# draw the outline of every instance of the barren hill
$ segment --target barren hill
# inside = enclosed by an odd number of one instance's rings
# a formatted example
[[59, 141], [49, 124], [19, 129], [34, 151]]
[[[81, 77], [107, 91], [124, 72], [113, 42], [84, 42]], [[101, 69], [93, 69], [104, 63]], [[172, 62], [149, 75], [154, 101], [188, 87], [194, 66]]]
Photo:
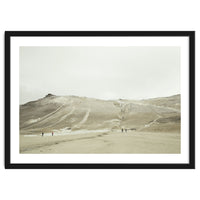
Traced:
[[122, 128], [129, 130], [163, 132], [167, 131], [169, 132], [180, 131], [180, 95], [136, 101], [137, 100], [128, 100], [124, 99], [114, 100], [102, 100], [91, 98], [72, 96], [57, 96], [49, 94], [42, 98], [36, 101], [29, 102], [23, 105], [20, 105], [20, 134], [38, 134], [42, 132], [49, 132], [53, 131], [58, 132], [72, 132], [78, 130], [110, 130], [121, 131]]

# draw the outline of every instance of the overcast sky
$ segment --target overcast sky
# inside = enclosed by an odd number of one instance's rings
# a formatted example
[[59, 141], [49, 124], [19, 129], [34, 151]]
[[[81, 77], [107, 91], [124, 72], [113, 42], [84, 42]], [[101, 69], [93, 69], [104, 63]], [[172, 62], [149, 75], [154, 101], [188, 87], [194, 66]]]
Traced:
[[73, 95], [91, 97], [103, 99], [117, 99], [121, 98], [134, 99], [139, 99], [157, 97], [168, 96], [180, 93], [180, 47], [135, 47], [130, 47], [20, 47], [20, 104], [41, 98], [50, 93], [57, 95]]

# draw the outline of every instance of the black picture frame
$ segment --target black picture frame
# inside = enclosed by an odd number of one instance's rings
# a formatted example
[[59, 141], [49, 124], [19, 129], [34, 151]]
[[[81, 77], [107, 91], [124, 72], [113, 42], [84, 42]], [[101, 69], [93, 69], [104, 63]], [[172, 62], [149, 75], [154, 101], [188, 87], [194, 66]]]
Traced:
[[[8, 169], [195, 169], [195, 31], [5, 31], [5, 168]], [[11, 77], [10, 75], [11, 71], [11, 37], [23, 37], [71, 37], [69, 36], [77, 37], [89, 37], [87, 36], [96, 37], [134, 37], [138, 36], [143, 37], [160, 37], [164, 36], [169, 37], [188, 37], [189, 41], [189, 105], [189, 147], [189, 163], [147, 163], [138, 163], [134, 164], [130, 163], [71, 163], [68, 164], [64, 163], [50, 163], [46, 164], [42, 163], [11, 163], [11, 118], [10, 114], [11, 112], [11, 83], [10, 85]]]

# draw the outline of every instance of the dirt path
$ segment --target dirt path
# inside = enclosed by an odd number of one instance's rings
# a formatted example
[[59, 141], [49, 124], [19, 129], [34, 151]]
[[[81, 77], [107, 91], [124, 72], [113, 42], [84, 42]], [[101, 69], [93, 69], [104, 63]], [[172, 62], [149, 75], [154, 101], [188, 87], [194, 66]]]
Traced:
[[52, 124], [52, 126], [54, 126], [65, 120], [66, 120], [66, 118], [73, 114], [75, 110], [75, 107], [72, 107], [71, 111], [68, 113], [62, 116], [56, 123]]
[[72, 128], [80, 128], [82, 124], [84, 124], [87, 120], [89, 116], [91, 110], [89, 109], [88, 109], [85, 114], [82, 120]]
[[61, 110], [62, 107], [63, 109], [64, 104], [60, 106], [56, 109], [56, 110], [40, 118], [33, 123], [32, 123], [24, 128], [24, 129], [31, 128], [37, 121], [37, 125], [39, 125], [45, 121], [49, 119], [49, 117], [50, 117], [56, 113], [60, 110]]

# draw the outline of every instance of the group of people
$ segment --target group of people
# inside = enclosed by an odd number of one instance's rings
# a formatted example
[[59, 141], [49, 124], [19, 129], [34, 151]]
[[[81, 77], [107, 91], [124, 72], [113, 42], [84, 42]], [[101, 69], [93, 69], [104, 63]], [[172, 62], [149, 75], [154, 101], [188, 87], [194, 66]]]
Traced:
[[127, 129], [123, 128], [120, 130], [123, 132], [128, 132], [128, 130], [131, 131], [136, 131], [136, 128], [131, 128]]
[[122, 127], [121, 131], [123, 132], [123, 131], [127, 132], [128, 129], [123, 129]]
[[[42, 132], [42, 136], [44, 136], [44, 132]], [[54, 134], [54, 132], [52, 132], [52, 137]]]

